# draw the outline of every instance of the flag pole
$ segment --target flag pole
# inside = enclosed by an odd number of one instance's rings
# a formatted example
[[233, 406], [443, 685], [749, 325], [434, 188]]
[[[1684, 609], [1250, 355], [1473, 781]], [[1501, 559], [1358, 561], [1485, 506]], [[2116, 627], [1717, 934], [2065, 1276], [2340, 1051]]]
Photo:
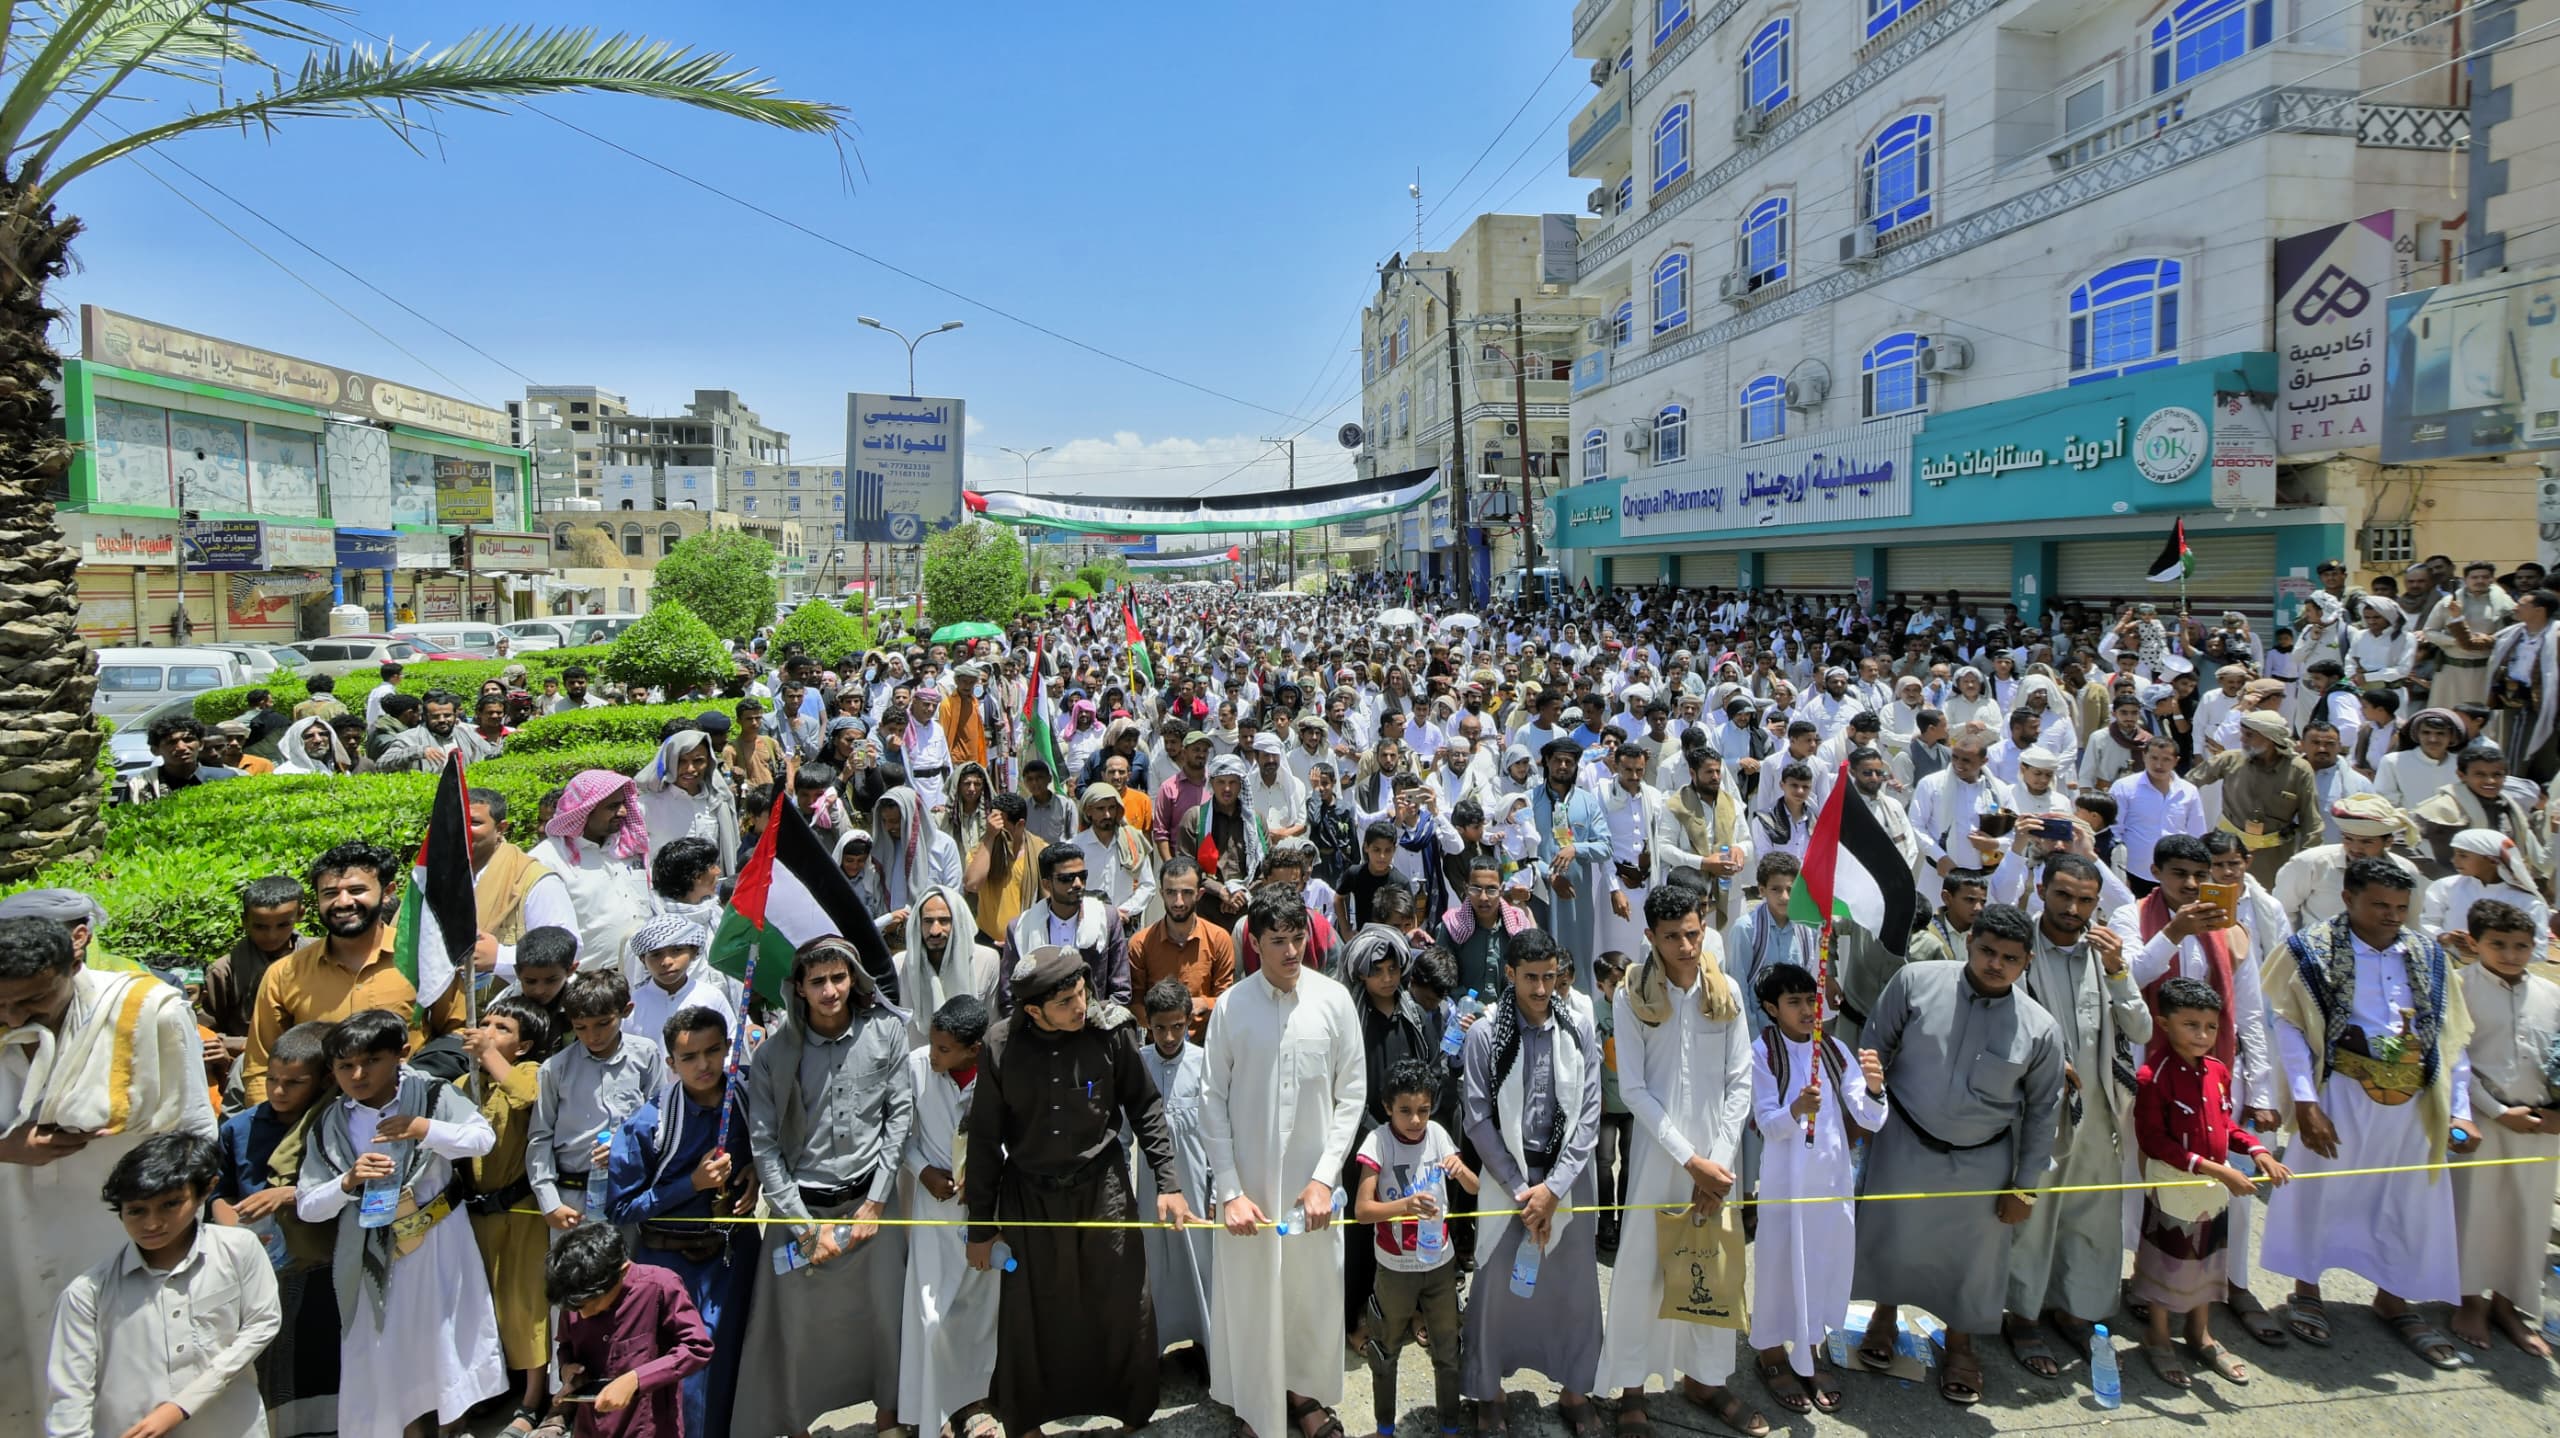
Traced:
[[[1827, 1040], [1824, 1033], [1826, 985], [1830, 978], [1834, 960], [1835, 919], [1827, 912], [1820, 932], [1815, 996], [1816, 1014], [1812, 1047], [1813, 1062], [1809, 1065], [1808, 1085], [1816, 1090], [1818, 1104], [1822, 1057]], [[1816, 1141], [1817, 1114], [1806, 1117], [1803, 1142], [1810, 1148]]]

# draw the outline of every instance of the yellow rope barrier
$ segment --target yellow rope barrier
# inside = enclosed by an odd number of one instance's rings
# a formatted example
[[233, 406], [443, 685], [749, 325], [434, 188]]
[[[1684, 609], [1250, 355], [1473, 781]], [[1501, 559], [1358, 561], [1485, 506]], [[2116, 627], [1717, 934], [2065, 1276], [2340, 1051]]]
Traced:
[[[1732, 1198], [1725, 1201], [1734, 1207], [1763, 1207], [1842, 1202], [1881, 1202], [1995, 1198], [2013, 1193], [2032, 1193], [2038, 1196], [2127, 1192], [2189, 1187], [2221, 1187], [2213, 1178], [2189, 1178], [2059, 1186], [2023, 1190], [2004, 1188], [1982, 1190], [1772, 1198]], [[2525, 1156], [2295, 1173], [2293, 1182], [2537, 1164], [2560, 1162], [2560, 1155]], [[1005, 1220], [988, 1226], [1000, 1229], [1161, 1229], [1175, 1226], [1156, 1221], [1124, 1220]], [[774, 1216], [656, 1218], [649, 1222], [762, 1226], [819, 1222], [845, 1224], [857, 1221], [843, 1216], [818, 1221]], [[1560, 1206], [1557, 1213], [1683, 1212], [1692, 1206], [1688, 1203]], [[932, 1228], [972, 1226], [966, 1219], [883, 1217], [861, 1221], [876, 1227]], [[1447, 1213], [1445, 1219], [1515, 1218], [1523, 1211], [1515, 1208]], [[1212, 1218], [1195, 1220], [1195, 1227], [1224, 1228]], [[541, 1217], [537, 1210], [518, 1208], [509, 1213]], [[1335, 1224], [1360, 1227], [1347, 1218], [1336, 1218]]]

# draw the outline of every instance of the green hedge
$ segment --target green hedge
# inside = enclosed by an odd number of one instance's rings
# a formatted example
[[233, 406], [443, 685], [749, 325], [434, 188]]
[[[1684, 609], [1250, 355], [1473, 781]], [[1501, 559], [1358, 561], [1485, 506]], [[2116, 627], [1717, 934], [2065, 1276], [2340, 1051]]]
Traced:
[[[543, 680], [577, 664], [599, 674], [609, 647], [590, 646], [572, 649], [539, 650], [506, 660], [435, 661], [407, 665], [397, 689], [402, 693], [421, 694], [439, 687], [469, 697], [487, 680], [498, 679], [510, 665], [524, 664], [537, 695]], [[310, 696], [301, 678], [280, 672], [261, 684], [213, 690], [198, 697], [193, 708], [199, 720], [212, 725], [238, 716], [247, 710], [250, 690], [260, 688], [270, 690], [277, 708], [288, 711]], [[380, 681], [373, 673], [361, 671], [338, 680], [338, 697], [352, 707]]]
[[665, 721], [674, 717], [693, 718], [713, 707], [734, 714], [735, 700], [720, 700], [696, 703], [649, 705], [617, 705], [538, 717], [519, 727], [507, 740], [503, 758], [601, 743], [643, 745], [654, 751]]

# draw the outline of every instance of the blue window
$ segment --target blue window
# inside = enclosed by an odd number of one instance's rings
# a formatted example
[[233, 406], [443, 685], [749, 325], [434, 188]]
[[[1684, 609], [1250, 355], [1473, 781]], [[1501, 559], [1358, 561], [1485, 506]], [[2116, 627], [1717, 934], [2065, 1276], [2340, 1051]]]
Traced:
[[1865, 12], [1864, 35], [1869, 38], [1877, 36], [1907, 14], [1919, 8], [1925, 0], [1865, 0]]
[[752, 514], [757, 513], [758, 501], [756, 496], [750, 495], [744, 498], [743, 507], [745, 513]]
[[1684, 102], [1667, 107], [1653, 129], [1653, 174], [1651, 189], [1655, 194], [1690, 171], [1690, 106]]
[[1745, 50], [1742, 68], [1742, 92], [1745, 107], [1763, 111], [1773, 109], [1791, 98], [1791, 19], [1782, 17], [1771, 21], [1754, 36]]
[[1605, 429], [1594, 428], [1587, 431], [1582, 442], [1582, 456], [1583, 478], [1587, 481], [1594, 481], [1605, 477], [1608, 459], [1608, 441]]
[[1396, 409], [1399, 435], [1409, 431], [1410, 407], [1410, 391], [1399, 393]]
[[802, 507], [800, 495], [790, 495], [788, 499], [787, 510], [792, 513], [799, 513]]
[[1861, 360], [1863, 417], [1871, 420], [1925, 408], [1927, 400], [1927, 382], [1920, 374], [1918, 360], [1926, 345], [1924, 337], [1911, 331], [1886, 336], [1866, 351]]
[[1652, 333], [1658, 336], [1686, 324], [1689, 318], [1689, 283], [1690, 259], [1687, 250], [1673, 250], [1658, 261], [1652, 272]]
[[1633, 208], [1633, 180], [1631, 175], [1622, 180], [1617, 192], [1616, 212], [1622, 215]]
[[1655, 26], [1653, 41], [1655, 47], [1661, 46], [1682, 26], [1690, 20], [1692, 12], [1691, 0], [1654, 0]]
[[2190, 81], [2271, 41], [2273, 0], [2183, 0], [2153, 26], [2151, 37], [2154, 92]]
[[757, 483], [755, 470], [750, 469], [742, 471], [743, 487], [750, 489], [755, 488]]
[[1657, 414], [1654, 423], [1653, 464], [1658, 465], [1672, 464], [1685, 459], [1687, 415], [1684, 406], [1667, 405]]
[[1782, 439], [1785, 434], [1785, 382], [1781, 376], [1773, 373], [1758, 376], [1743, 385], [1737, 393], [1737, 408], [1740, 418], [1740, 444], [1757, 445]]
[[1862, 215], [1879, 235], [1928, 215], [1932, 209], [1934, 118], [1926, 113], [1912, 113], [1892, 121], [1865, 149], [1861, 165]]
[[845, 507], [844, 497], [840, 492], [831, 496], [833, 509], [838, 512], [842, 512]]
[[2147, 258], [2127, 261], [2108, 267], [2073, 289], [2069, 299], [2071, 383], [2082, 383], [2173, 364], [2179, 351], [2178, 310], [2182, 270], [2180, 261]]
[[1631, 301], [1620, 304], [1612, 318], [1615, 331], [1612, 348], [1623, 347], [1631, 343], [1635, 328], [1635, 309]]
[[1622, 73], [1632, 72], [1633, 67], [1634, 51], [1632, 43], [1623, 49], [1617, 63], [1617, 72]]
[[1398, 363], [1410, 353], [1410, 318], [1400, 318], [1396, 329], [1394, 346], [1390, 363]]
[[1789, 272], [1789, 200], [1782, 195], [1762, 200], [1748, 212], [1741, 227], [1742, 268], [1748, 289], [1754, 289], [1783, 280]]
[[[792, 488], [800, 488], [802, 477], [801, 471], [794, 469], [786, 472], [787, 478], [787, 485]], [[691, 480], [687, 479], [686, 487], [691, 488]]]

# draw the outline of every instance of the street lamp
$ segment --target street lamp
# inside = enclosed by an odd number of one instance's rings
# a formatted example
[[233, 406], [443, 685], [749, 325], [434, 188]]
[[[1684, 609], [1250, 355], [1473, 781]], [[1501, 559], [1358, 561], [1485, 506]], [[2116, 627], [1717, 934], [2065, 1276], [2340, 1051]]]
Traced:
[[885, 325], [875, 317], [864, 315], [856, 317], [860, 325], [884, 331], [906, 343], [908, 355], [909, 384], [907, 398], [916, 397], [914, 361], [915, 350], [922, 340], [941, 333], [962, 329], [962, 321], [950, 321], [910, 339], [904, 332]]
[[1022, 492], [1025, 498], [1028, 498], [1032, 460], [1053, 450], [1054, 446], [1044, 446], [1036, 450], [1026, 451], [1008, 446], [999, 446], [1000, 451], [1016, 457], [1022, 461], [1024, 470]]

